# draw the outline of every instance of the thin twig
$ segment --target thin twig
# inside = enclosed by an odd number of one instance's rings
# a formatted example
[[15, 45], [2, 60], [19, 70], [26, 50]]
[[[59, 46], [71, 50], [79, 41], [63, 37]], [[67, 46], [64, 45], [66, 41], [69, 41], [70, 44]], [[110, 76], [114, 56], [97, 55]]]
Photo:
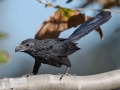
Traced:
[[109, 11], [113, 12], [120, 13], [120, 10], [107, 9], [104, 9], [100, 10], [102, 9], [98, 9], [86, 8], [78, 8], [76, 9], [72, 8], [68, 8], [57, 5], [54, 5], [46, 1], [42, 0], [38, 0], [39, 2], [45, 4], [47, 6], [51, 6], [55, 8], [63, 8], [75, 10], [86, 10], [99, 11]]

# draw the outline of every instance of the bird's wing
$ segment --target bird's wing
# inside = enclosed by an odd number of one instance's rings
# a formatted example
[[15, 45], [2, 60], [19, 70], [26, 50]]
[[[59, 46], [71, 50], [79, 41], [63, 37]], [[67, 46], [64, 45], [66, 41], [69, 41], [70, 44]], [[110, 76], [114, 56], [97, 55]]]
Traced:
[[57, 56], [67, 56], [75, 52], [81, 48], [78, 48], [75, 43], [68, 41], [70, 40], [67, 40], [63, 41], [61, 43], [61, 41], [57, 43], [54, 45], [53, 46], [50, 50], [51, 50], [52, 55]]

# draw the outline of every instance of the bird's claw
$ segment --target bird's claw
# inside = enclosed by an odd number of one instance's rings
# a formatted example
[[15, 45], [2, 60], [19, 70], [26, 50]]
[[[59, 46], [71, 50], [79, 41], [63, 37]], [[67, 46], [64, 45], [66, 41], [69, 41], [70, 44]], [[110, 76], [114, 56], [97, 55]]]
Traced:
[[34, 75], [32, 74], [27, 74], [25, 75], [21, 76], [23, 77], [29, 77]]
[[[72, 74], [66, 73], [65, 75], [68, 76], [77, 76], [77, 74]], [[63, 75], [63, 74], [58, 73], [58, 75]]]
[[70, 73], [62, 74], [58, 73], [58, 75], [61, 75], [60, 80], [61, 81], [64, 75], [69, 76], [78, 76], [75, 74], [68, 74]]

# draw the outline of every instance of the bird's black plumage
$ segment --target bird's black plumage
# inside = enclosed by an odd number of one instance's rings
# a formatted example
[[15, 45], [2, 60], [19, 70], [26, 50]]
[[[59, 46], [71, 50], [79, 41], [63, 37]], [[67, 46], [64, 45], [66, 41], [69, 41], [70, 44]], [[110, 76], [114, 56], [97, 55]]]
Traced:
[[106, 22], [111, 18], [111, 13], [109, 11], [105, 11], [103, 12], [102, 12], [95, 16], [91, 18], [85, 22], [74, 31], [69, 37], [70, 38], [64, 38], [48, 39], [39, 40], [35, 39], [29, 39], [22, 41], [17, 47], [16, 45], [15, 51], [18, 52], [23, 52], [27, 53], [33, 57], [34, 59], [35, 57], [35, 62], [33, 70], [33, 74], [37, 74], [40, 66], [41, 66], [41, 63], [46, 64], [47, 64], [57, 67], [61, 67], [62, 65], [66, 65], [67, 67], [65, 74], [67, 71], [69, 66], [70, 68], [71, 66], [71, 64], [68, 58], [68, 54], [69, 55], [75, 52], [81, 48], [78, 48], [74, 42], [78, 40], [95, 29]]

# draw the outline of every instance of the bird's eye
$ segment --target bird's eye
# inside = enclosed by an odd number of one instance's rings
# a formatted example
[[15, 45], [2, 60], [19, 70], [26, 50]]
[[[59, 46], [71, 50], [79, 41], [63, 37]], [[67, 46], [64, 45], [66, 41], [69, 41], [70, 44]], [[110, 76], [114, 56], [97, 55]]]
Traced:
[[27, 46], [29, 46], [29, 44], [24, 44]]

